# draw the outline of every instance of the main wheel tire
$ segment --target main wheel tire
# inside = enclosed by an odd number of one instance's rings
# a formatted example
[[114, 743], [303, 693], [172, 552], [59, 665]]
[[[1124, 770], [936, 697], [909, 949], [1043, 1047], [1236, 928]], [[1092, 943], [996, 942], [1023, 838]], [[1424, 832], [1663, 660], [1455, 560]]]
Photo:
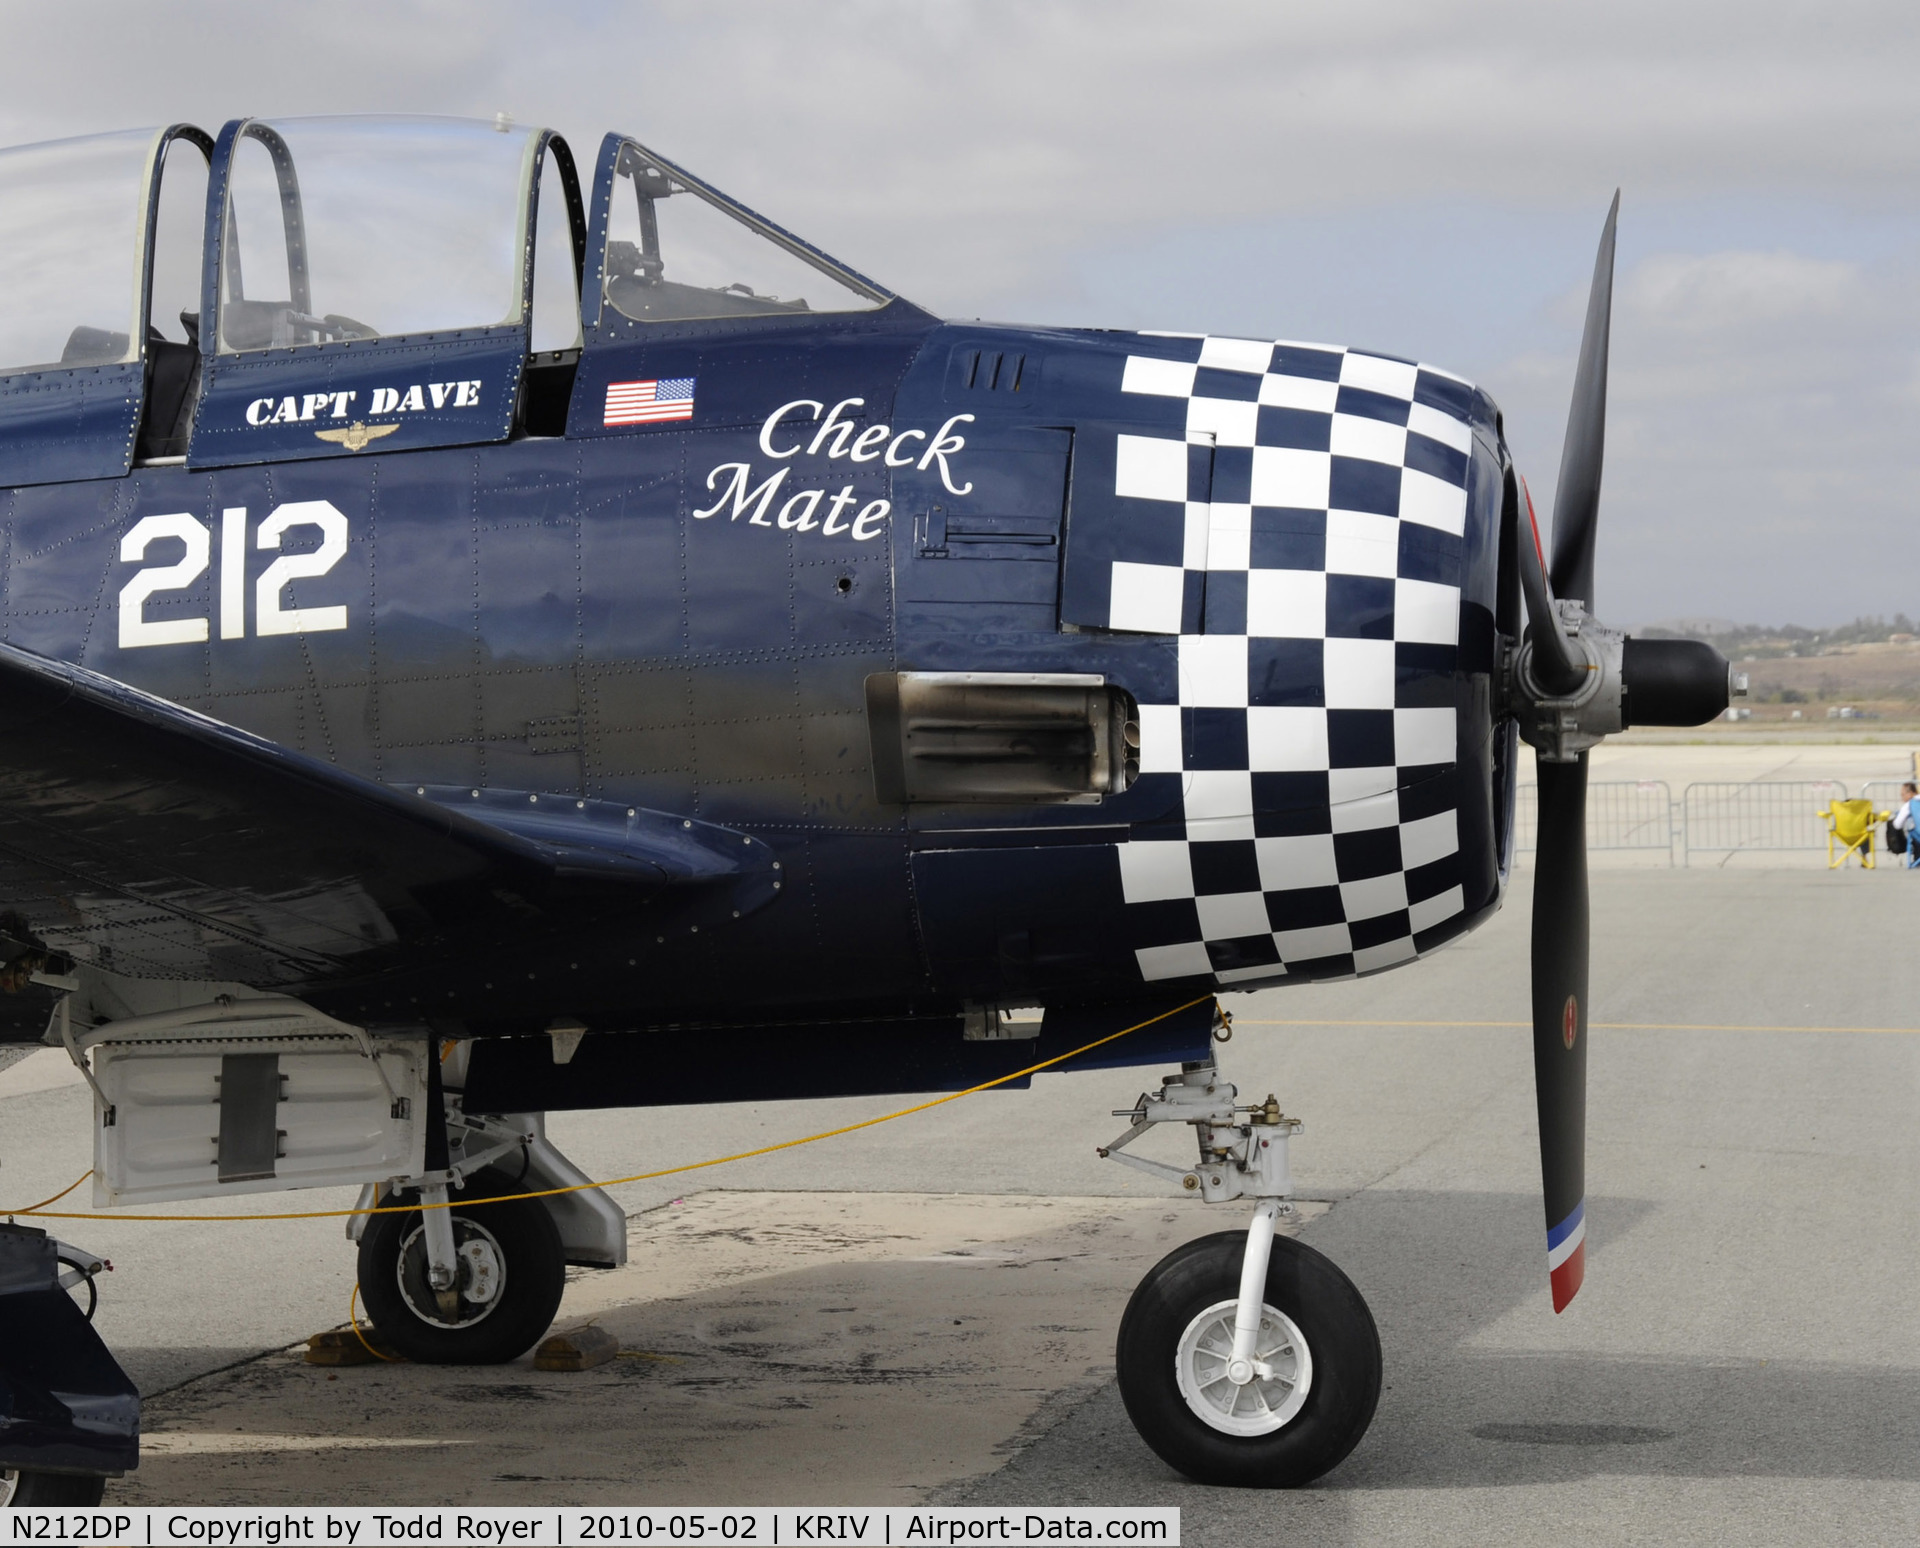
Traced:
[[[358, 1274], [361, 1298], [380, 1336], [399, 1353], [420, 1363], [495, 1364], [513, 1360], [534, 1345], [550, 1327], [561, 1301], [565, 1280], [564, 1248], [552, 1218], [539, 1199], [507, 1198], [495, 1203], [463, 1206], [456, 1195], [451, 1214], [460, 1274], [449, 1304], [429, 1287], [422, 1215], [418, 1212], [372, 1215], [359, 1245]], [[515, 1193], [517, 1185], [497, 1173], [484, 1172], [469, 1178], [465, 1192], [478, 1199]], [[475, 1300], [476, 1258], [499, 1281], [491, 1297]], [[418, 1203], [417, 1194], [383, 1197], [382, 1205]]]
[[1330, 1260], [1294, 1239], [1275, 1237], [1267, 1275], [1263, 1329], [1255, 1356], [1272, 1364], [1276, 1377], [1235, 1388], [1225, 1377], [1225, 1349], [1230, 1348], [1246, 1235], [1228, 1231], [1198, 1239], [1169, 1254], [1144, 1278], [1128, 1305], [1117, 1338], [1118, 1385], [1129, 1416], [1144, 1440], [1163, 1460], [1197, 1482], [1241, 1487], [1296, 1488], [1322, 1475], [1348, 1456], [1371, 1422], [1380, 1390], [1382, 1363], [1377, 1328], [1357, 1288]]
[[0, 1506], [18, 1508], [69, 1506], [90, 1507], [102, 1502], [105, 1478], [101, 1475], [54, 1473], [9, 1469], [0, 1471]]

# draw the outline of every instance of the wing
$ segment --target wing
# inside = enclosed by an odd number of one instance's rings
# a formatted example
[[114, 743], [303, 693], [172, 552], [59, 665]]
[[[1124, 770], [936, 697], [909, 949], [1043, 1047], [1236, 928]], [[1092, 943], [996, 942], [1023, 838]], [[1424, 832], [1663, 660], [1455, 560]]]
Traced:
[[418, 786], [389, 788], [81, 668], [0, 643], [0, 933], [137, 977], [214, 979], [285, 988], [365, 975], [403, 957], [411, 965], [509, 940], [523, 950], [533, 935], [570, 932], [607, 913], [726, 918], [761, 906], [777, 893], [777, 866], [766, 844], [731, 829], [619, 804], [532, 792]]

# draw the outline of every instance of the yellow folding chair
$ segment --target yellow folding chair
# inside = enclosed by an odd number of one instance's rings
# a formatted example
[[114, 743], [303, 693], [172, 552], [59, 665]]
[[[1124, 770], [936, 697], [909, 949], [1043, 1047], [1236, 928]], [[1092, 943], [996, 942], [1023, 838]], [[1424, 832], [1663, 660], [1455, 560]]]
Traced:
[[1849, 854], [1858, 854], [1863, 868], [1875, 869], [1873, 838], [1876, 824], [1888, 820], [1892, 814], [1886, 811], [1875, 812], [1871, 801], [1866, 799], [1833, 800], [1817, 814], [1828, 820], [1828, 852], [1830, 869], [1843, 867]]

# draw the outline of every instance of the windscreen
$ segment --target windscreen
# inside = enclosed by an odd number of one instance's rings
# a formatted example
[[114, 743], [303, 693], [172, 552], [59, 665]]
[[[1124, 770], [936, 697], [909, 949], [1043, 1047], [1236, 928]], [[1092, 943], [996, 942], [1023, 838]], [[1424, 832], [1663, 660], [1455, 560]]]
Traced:
[[224, 352], [519, 323], [522, 311], [524, 198], [535, 131], [509, 123], [423, 118], [320, 118], [250, 122], [234, 149], [223, 247], [220, 346]]
[[148, 165], [159, 132], [147, 129], [0, 150], [0, 372], [106, 364], [139, 358], [132, 339], [137, 327], [143, 239], [141, 220]]
[[605, 271], [605, 295], [617, 312], [638, 322], [742, 316], [867, 311], [885, 303], [885, 295], [783, 240], [691, 186], [637, 146], [622, 146], [612, 194]]

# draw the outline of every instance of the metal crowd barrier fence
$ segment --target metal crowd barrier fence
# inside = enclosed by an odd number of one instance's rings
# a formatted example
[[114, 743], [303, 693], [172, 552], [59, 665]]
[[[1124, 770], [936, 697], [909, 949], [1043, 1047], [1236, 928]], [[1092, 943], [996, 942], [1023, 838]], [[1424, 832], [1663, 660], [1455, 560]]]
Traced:
[[[1589, 850], [1648, 850], [1665, 852], [1671, 866], [1674, 843], [1673, 801], [1670, 787], [1664, 780], [1639, 781], [1590, 781], [1587, 790], [1587, 841]], [[1515, 850], [1532, 853], [1536, 848], [1538, 801], [1536, 784], [1518, 786], [1515, 813]]]
[[1684, 863], [1690, 864], [1693, 853], [1731, 854], [1735, 853], [1824, 850], [1828, 823], [1817, 814], [1829, 801], [1850, 798], [1845, 785], [1837, 780], [1806, 781], [1700, 782], [1688, 785], [1684, 791], [1681, 827]]
[[[1793, 781], [1698, 782], [1687, 786], [1677, 803], [1666, 781], [1591, 781], [1588, 787], [1587, 825], [1589, 850], [1666, 851], [1671, 865], [1676, 847], [1687, 865], [1693, 853], [1820, 851], [1825, 849], [1827, 825], [1817, 812], [1832, 800], [1849, 798], [1844, 782], [1829, 780]], [[1532, 854], [1537, 846], [1538, 786], [1526, 783], [1516, 789], [1515, 851]], [[1865, 781], [1859, 794], [1878, 810], [1891, 810], [1899, 799], [1901, 782], [1897, 780]]]
[[1875, 811], [1892, 811], [1899, 802], [1902, 782], [1897, 780], [1876, 780], [1863, 783], [1860, 797], [1872, 801]]

